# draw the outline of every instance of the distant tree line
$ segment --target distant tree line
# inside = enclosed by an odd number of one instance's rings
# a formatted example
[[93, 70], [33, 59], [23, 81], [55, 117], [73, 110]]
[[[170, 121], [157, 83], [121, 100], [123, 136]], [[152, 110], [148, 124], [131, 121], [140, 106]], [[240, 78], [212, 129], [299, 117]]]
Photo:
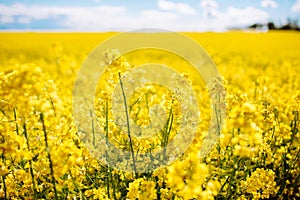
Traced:
[[288, 20], [288, 22], [287, 23], [283, 25], [277, 26], [272, 22], [267, 22], [269, 23], [265, 24], [256, 23], [250, 26], [247, 27], [250, 29], [259, 30], [265, 28], [265, 27], [269, 29], [267, 30], [293, 30], [300, 31], [300, 29], [299, 24], [297, 20], [291, 21], [293, 20]]

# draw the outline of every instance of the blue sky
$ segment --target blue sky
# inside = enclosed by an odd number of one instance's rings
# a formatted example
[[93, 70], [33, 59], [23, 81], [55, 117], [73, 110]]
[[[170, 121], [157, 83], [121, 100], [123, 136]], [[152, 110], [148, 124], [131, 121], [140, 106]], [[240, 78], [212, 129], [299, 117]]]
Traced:
[[25, 31], [113, 31], [124, 31], [145, 28], [159, 28], [177, 31], [223, 31], [229, 28], [242, 27], [256, 23], [265, 23], [272, 21], [279, 25], [285, 24], [288, 19], [300, 21], [300, 0], [185, 0], [126, 0], [39, 0], [0, 0], [0, 31], [14, 30]]

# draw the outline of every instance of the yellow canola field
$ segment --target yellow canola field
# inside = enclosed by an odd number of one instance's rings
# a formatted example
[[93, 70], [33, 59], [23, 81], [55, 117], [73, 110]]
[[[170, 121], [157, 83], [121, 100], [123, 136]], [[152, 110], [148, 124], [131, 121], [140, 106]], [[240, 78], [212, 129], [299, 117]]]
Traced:
[[[300, 77], [300, 34], [296, 32], [284, 32], [277, 31], [268, 33], [238, 32], [216, 33], [185, 33], [205, 48], [217, 66], [223, 78], [226, 90], [226, 114], [224, 127], [218, 141], [209, 154], [202, 157], [199, 152], [210, 122], [211, 110], [209, 95], [204, 83], [182, 60], [178, 60], [167, 54], [141, 51], [121, 57], [109, 65], [98, 85], [95, 96], [96, 121], [91, 124], [98, 123], [113, 144], [132, 153], [139, 163], [138, 154], [145, 152], [154, 152], [161, 149], [176, 136], [182, 118], [177, 97], [166, 88], [155, 85], [148, 85], [134, 92], [127, 106], [129, 116], [138, 126], [145, 126], [153, 121], [149, 107], [159, 104], [166, 113], [167, 121], [152, 139], [138, 139], [137, 135], [131, 135], [132, 141], [125, 129], [120, 129], [113, 118], [111, 96], [114, 86], [122, 82], [117, 76], [130, 70], [135, 66], [152, 60], [164, 62], [168, 60], [169, 64], [180, 72], [196, 93], [199, 104], [201, 122], [196, 133], [196, 137], [186, 153], [170, 165], [143, 173], [133, 172], [123, 172], [104, 165], [101, 159], [95, 159], [80, 139], [82, 134], [74, 123], [72, 104], [72, 91], [77, 74], [88, 53], [101, 42], [118, 33], [0, 33], [0, 199], [7, 199], [296, 199], [300, 198], [300, 141]], [[106, 147], [101, 141], [93, 138], [90, 145], [99, 150]], [[109, 157], [115, 163], [120, 157]], [[157, 158], [152, 164], [162, 161]], [[90, 116], [84, 116], [87, 121]]]

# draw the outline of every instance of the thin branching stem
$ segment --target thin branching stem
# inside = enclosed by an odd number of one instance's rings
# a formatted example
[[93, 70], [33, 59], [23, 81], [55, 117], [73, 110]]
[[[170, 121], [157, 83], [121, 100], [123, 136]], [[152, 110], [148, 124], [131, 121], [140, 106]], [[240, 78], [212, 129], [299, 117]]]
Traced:
[[54, 174], [53, 165], [52, 161], [49, 147], [48, 143], [47, 134], [45, 123], [44, 121], [44, 117], [43, 113], [40, 113], [40, 120], [42, 124], [43, 128], [45, 144], [48, 158], [49, 162], [49, 166], [51, 174], [52, 183], [55, 196], [55, 199], [58, 200], [58, 196], [56, 186]]
[[79, 193], [80, 195], [80, 199], [84, 199], [85, 200], [86, 199], [84, 195], [76, 182], [71, 172], [71, 170], [69, 170], [69, 175], [71, 176], [72, 182], [75, 188]]
[[122, 91], [122, 92], [124, 103], [126, 118], [127, 126], [127, 130], [130, 146], [131, 154], [133, 161], [133, 163], [134, 173], [136, 177], [137, 172], [136, 167], [135, 155], [134, 154], [133, 145], [131, 135], [130, 129], [129, 116], [126, 97], [124, 90], [124, 87], [121, 79], [121, 75], [122, 74], [118, 73], [120, 84]]
[[162, 145], [161, 145], [163, 149], [163, 158], [166, 159], [166, 146], [168, 142], [170, 134], [172, 129], [173, 121], [173, 111], [171, 108], [167, 121], [166, 126], [166, 130], [163, 132]]
[[[32, 161], [30, 158], [29, 162], [30, 176], [31, 174], [33, 189], [34, 195], [34, 199], [37, 199], [37, 191], [35, 181], [33, 169], [32, 165]], [[27, 149], [30, 153], [30, 146], [27, 132], [26, 123], [24, 123], [23, 126], [25, 138], [26, 138]]]
[[92, 140], [93, 148], [95, 148], [95, 129], [94, 125], [93, 116], [92, 110], [90, 110], [91, 124], [92, 122], [91, 126], [92, 124]]
[[16, 108], [13, 108], [14, 117], [16, 125], [16, 133], [19, 134], [19, 130], [17, 120]]
[[5, 176], [2, 176], [3, 187], [4, 191], [4, 199], [8, 199], [7, 192], [6, 184], [5, 180]]
[[[110, 184], [109, 184], [111, 181], [113, 193], [113, 198], [116, 199], [115, 189], [115, 185], [113, 181], [112, 170], [112, 169], [109, 165], [109, 157], [107, 148], [105, 152], [106, 154], [106, 159], [108, 164], [107, 173], [107, 180], [106, 178], [107, 184], [106, 182], [107, 186], [108, 198], [110, 198]], [[108, 121], [109, 123], [108, 116], [108, 102], [106, 102], [105, 117], [105, 130], [106, 138], [105, 136], [106, 141], [106, 145], [108, 148], [108, 138], [109, 131], [108, 127], [109, 127]]]

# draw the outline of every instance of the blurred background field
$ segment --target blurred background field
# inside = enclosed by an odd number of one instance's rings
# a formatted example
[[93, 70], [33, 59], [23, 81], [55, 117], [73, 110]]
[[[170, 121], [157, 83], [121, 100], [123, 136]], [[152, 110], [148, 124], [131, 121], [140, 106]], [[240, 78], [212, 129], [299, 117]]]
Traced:
[[[231, 32], [218, 33], [214, 32], [200, 33], [183, 33], [193, 39], [207, 51], [217, 65], [221, 73], [226, 78], [227, 74], [234, 73], [237, 78], [241, 78], [246, 72], [255, 69], [262, 69], [263, 71], [267, 68], [274, 71], [279, 78], [284, 74], [276, 73], [282, 70], [285, 62], [291, 64], [297, 69], [298, 57], [300, 54], [300, 45], [299, 32], [295, 31], [246, 32], [236, 31]], [[76, 69], [78, 69], [87, 56], [89, 52], [106, 39], [111, 38], [119, 33], [114, 32], [106, 33], [19, 33], [8, 33], [2, 32], [0, 35], [0, 63], [3, 69], [9, 66], [7, 64], [16, 62], [21, 63], [42, 61], [46, 61], [47, 64], [39, 66], [46, 70], [52, 70], [57, 67], [49, 67], [49, 63], [52, 64], [57, 62], [59, 57], [60, 62], [67, 58], [66, 56], [73, 58], [73, 62], [76, 62]]]
[[[207, 50], [210, 55], [218, 52], [218, 54], [230, 53], [235, 54], [249, 53], [249, 56], [256, 54], [262, 54], [269, 56], [276, 55], [282, 57], [299, 55], [300, 50], [299, 49], [299, 32], [293, 31], [273, 31], [265, 33], [259, 32], [250, 32], [232, 31], [234, 32], [215, 33], [217, 32], [205, 33], [184, 33], [188, 36], [195, 40]], [[1, 62], [8, 61], [3, 58], [9, 58], [9, 55], [18, 54], [28, 55], [28, 57], [32, 57], [36, 56], [40, 58], [46, 58], [47, 57], [45, 53], [48, 53], [51, 47], [56, 44], [61, 45], [66, 53], [82, 55], [86, 54], [99, 44], [101, 42], [117, 34], [113, 32], [109, 33], [40, 33], [37, 32], [33, 33], [8, 33], [2, 32], [0, 37], [1, 45], [1, 55], [2, 57]]]

